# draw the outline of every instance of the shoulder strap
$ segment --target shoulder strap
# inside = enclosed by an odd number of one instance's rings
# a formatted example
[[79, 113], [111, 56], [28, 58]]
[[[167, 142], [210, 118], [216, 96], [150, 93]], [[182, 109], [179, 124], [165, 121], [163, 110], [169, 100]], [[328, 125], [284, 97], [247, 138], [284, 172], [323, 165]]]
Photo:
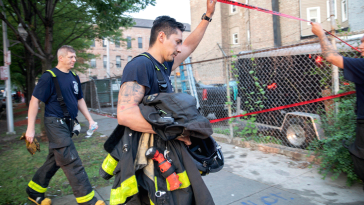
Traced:
[[[166, 92], [167, 90], [168, 85], [163, 76], [162, 72], [155, 63], [153, 59], [151, 59], [149, 55], [144, 53], [142, 54], [141, 54], [135, 57], [142, 56], [144, 56], [151, 60], [151, 61], [154, 66], [156, 70], [157, 78], [157, 80], [159, 87], [160, 92]], [[162, 64], [165, 69], [167, 69], [163, 64]]]
[[[52, 76], [53, 83], [54, 83], [57, 95], [57, 100], [60, 104], [62, 110], [65, 118], [70, 118], [70, 115], [61, 92], [60, 86], [56, 76], [52, 70], [48, 70], [45, 72], [49, 72]], [[75, 75], [73, 72], [72, 73]]]

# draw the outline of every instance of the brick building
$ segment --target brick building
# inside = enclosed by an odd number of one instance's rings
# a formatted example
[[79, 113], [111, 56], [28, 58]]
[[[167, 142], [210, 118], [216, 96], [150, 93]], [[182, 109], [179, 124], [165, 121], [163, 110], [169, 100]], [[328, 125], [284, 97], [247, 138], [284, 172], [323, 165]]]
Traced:
[[[224, 56], [218, 45], [219, 44], [227, 55], [236, 54], [242, 51], [248, 51], [294, 44], [306, 40], [312, 36], [311, 27], [307, 22], [301, 22], [297, 20], [276, 16], [253, 10], [221, 3], [217, 3], [215, 13], [202, 41], [192, 55], [192, 61], [195, 62]], [[329, 14], [329, 0], [236, 0], [239, 2], [281, 12], [289, 15], [322, 23], [324, 29], [331, 30], [330, 21], [328, 20]], [[193, 64], [194, 74], [196, 78], [206, 84], [219, 83], [224, 83], [226, 80], [224, 67], [222, 62], [218, 62], [211, 66], [200, 66], [200, 64]], [[336, 29], [349, 27], [348, 18], [348, 5], [347, 0], [335, 0], [336, 22]], [[198, 0], [190, 0], [191, 14], [191, 30], [195, 29], [200, 22], [202, 14], [206, 11], [206, 2]]]
[[[111, 40], [109, 43], [110, 67], [110, 76], [113, 77], [122, 75], [125, 65], [135, 56], [148, 50], [149, 45], [150, 33], [154, 20], [138, 19], [134, 18], [135, 25], [127, 30], [120, 31], [123, 32], [123, 38], [128, 39], [128, 42], [123, 41], [119, 41]], [[87, 81], [91, 78], [102, 79], [109, 77], [107, 73], [106, 67], [107, 59], [106, 41], [101, 39], [95, 39], [94, 43], [88, 51], [86, 52], [94, 54], [99, 57], [90, 61], [91, 68], [83, 74], [79, 74], [81, 82]], [[185, 23], [186, 30], [183, 34], [183, 40], [190, 34], [190, 25]]]

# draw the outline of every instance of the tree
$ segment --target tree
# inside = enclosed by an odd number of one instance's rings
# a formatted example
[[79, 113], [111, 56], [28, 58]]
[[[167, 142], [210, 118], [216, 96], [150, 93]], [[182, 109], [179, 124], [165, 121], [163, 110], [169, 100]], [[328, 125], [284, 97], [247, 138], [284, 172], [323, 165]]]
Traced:
[[[42, 1], [32, 0], [4, 0], [4, 6], [3, 8], [8, 15], [8, 20], [1, 12], [0, 19], [4, 21], [15, 36], [17, 40], [24, 45], [26, 52], [40, 59], [42, 66], [42, 72], [52, 68], [52, 63], [55, 59], [56, 55], [55, 51], [62, 45], [73, 44], [77, 39], [84, 38], [92, 39], [110, 37], [116, 38], [121, 36], [120, 27], [128, 28], [133, 25], [132, 18], [124, 14], [140, 11], [150, 4], [154, 5], [155, 0], [75, 0], [71, 1], [63, 0], [46, 0]], [[26, 30], [29, 40], [25, 40], [21, 37], [17, 28], [19, 24]], [[64, 34], [62, 38], [53, 39], [55, 33], [61, 32]], [[41, 124], [43, 126], [44, 106], [41, 106], [42, 110], [41, 115]], [[32, 71], [31, 63], [28, 62], [28, 71]], [[40, 135], [46, 136], [44, 127]]]

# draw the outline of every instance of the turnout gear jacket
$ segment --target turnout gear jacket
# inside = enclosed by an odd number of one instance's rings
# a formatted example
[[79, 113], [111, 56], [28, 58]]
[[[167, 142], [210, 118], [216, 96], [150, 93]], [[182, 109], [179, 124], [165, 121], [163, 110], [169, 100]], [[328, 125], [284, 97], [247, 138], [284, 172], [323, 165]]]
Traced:
[[[150, 200], [151, 204], [178, 205], [188, 205], [195, 204], [199, 205], [214, 204], [212, 197], [204, 182], [196, 165], [183, 142], [176, 140], [172, 140], [179, 136], [185, 130], [189, 130], [191, 137], [195, 137], [203, 139], [208, 138], [212, 131], [211, 126], [207, 119], [201, 116], [196, 108], [196, 101], [188, 95], [159, 93], [154, 95], [146, 96], [139, 106], [144, 117], [149, 116], [147, 121], [151, 123], [157, 135], [145, 138], [146, 133], [142, 133], [134, 131], [119, 124], [104, 145], [105, 150], [110, 153], [104, 161], [100, 169], [100, 175], [107, 179], [115, 175], [114, 183], [111, 191], [110, 200], [110, 204], [114, 205], [126, 203], [128, 201], [139, 192], [138, 185], [148, 191], [148, 196]], [[148, 168], [150, 161], [144, 168], [137, 164], [138, 155], [143, 153], [137, 153], [140, 148], [141, 144], [146, 144], [157, 148], [162, 151], [167, 159], [171, 160], [177, 174], [182, 185], [179, 189], [172, 191], [169, 190], [169, 183], [159, 170], [157, 162], [152, 161], [152, 171]], [[173, 118], [174, 122], [172, 124], [170, 118]], [[149, 138], [149, 142], [144, 140]], [[161, 117], [167, 119], [158, 119]]]
[[202, 116], [196, 108], [196, 101], [193, 96], [183, 93], [156, 93], [158, 94], [149, 95], [144, 97], [142, 102], [139, 107], [144, 118], [152, 125], [155, 132], [165, 141], [177, 138], [179, 136], [184, 132], [188, 132], [189, 136], [202, 139], [206, 139], [213, 133], [211, 124], [206, 118]]

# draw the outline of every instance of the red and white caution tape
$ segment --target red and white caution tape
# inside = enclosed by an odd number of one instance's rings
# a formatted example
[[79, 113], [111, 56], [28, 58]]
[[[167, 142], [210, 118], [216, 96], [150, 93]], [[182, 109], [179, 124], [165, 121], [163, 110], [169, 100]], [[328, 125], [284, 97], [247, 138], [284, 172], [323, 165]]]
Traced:
[[355, 91], [352, 91], [348, 92], [335, 95], [324, 97], [316, 99], [293, 104], [282, 106], [277, 107], [263, 110], [249, 113], [245, 114], [237, 115], [235, 116], [222, 118], [214, 120], [210, 120], [210, 123], [214, 123], [218, 122], [223, 121], [234, 118], [247, 116], [257, 114], [268, 112], [285, 109], [288, 108], [304, 105], [317, 102], [323, 101], [340, 97], [353, 94], [357, 93]]

